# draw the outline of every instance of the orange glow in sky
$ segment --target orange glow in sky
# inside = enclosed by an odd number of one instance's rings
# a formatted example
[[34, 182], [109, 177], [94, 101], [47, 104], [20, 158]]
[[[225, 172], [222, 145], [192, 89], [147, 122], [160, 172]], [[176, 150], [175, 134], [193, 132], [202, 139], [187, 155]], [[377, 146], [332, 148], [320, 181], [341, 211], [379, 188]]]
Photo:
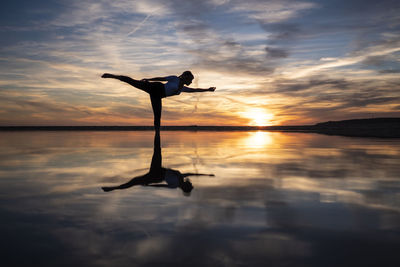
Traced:
[[13, 125], [153, 125], [153, 116], [149, 96], [144, 92], [117, 80], [100, 79], [104, 72], [140, 79], [178, 75], [187, 70], [191, 70], [195, 78], [189, 87], [200, 88], [216, 87], [216, 92], [186, 93], [164, 99], [161, 125], [248, 125], [254, 126], [311, 124], [325, 121], [377, 117], [400, 117], [400, 25], [399, 21], [400, 7], [396, 1], [384, 1], [378, 5], [373, 1], [328, 1], [306, 0], [293, 1], [229, 0], [195, 1], [167, 0], [103, 1], [85, 0], [56, 5], [51, 1], [41, 1], [40, 5], [29, 2], [19, 5], [12, 1], [5, 1], [0, 10], [0, 31], [4, 38], [0, 38], [0, 126]]
[[252, 109], [248, 111], [247, 111], [242, 115], [249, 119], [250, 119], [250, 125], [253, 126], [269, 126], [271, 125], [271, 121], [273, 118], [273, 114], [269, 113], [265, 110], [261, 109]]

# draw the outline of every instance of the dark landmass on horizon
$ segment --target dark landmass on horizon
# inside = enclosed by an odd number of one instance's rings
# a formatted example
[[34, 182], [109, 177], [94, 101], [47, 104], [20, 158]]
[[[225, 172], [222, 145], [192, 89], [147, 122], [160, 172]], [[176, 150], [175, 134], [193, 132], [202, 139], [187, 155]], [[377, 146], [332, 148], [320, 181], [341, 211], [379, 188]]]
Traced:
[[[319, 123], [313, 125], [291, 126], [199, 126], [195, 125], [187, 126], [161, 126], [161, 130], [166, 131], [255, 131], [259, 130], [270, 131], [295, 132], [314, 133], [333, 135], [338, 135], [360, 137], [400, 138], [400, 118], [371, 118], [369, 119], [357, 119], [337, 121], [331, 121]], [[0, 126], [0, 131], [147, 131], [154, 130], [153, 126]]]

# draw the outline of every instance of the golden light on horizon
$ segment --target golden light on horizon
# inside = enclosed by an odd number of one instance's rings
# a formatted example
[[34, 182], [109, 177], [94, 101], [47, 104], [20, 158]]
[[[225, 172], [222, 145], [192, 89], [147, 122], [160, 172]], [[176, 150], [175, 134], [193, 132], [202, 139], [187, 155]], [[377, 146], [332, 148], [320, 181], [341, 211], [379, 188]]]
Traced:
[[265, 109], [258, 108], [260, 109], [252, 109], [245, 112], [241, 115], [249, 119], [250, 119], [250, 125], [253, 126], [268, 126], [271, 124], [271, 120], [272, 120], [274, 116], [272, 113], [268, 113]]

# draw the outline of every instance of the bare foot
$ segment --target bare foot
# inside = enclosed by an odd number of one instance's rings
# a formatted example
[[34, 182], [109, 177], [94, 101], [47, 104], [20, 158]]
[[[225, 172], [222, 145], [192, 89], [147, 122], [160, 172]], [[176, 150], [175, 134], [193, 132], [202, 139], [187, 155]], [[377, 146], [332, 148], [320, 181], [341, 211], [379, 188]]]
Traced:
[[108, 192], [114, 190], [114, 188], [110, 187], [102, 187], [102, 188], [104, 192]]
[[114, 75], [107, 73], [105, 73], [100, 77], [105, 78], [113, 78], [114, 76]]

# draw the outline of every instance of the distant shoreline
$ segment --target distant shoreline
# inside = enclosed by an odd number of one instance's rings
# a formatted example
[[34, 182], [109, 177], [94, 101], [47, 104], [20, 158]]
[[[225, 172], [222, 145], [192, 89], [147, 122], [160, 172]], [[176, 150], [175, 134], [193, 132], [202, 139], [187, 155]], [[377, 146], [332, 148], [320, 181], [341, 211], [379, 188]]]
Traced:
[[[293, 132], [314, 133], [361, 137], [399, 138], [400, 138], [400, 118], [374, 118], [372, 119], [361, 119], [338, 121], [333, 121], [318, 123], [314, 125], [292, 126], [198, 126], [194, 125], [190, 126], [162, 126], [161, 131], [270, 131]], [[0, 131], [151, 131], [155, 129], [151, 126], [0, 126]]]

